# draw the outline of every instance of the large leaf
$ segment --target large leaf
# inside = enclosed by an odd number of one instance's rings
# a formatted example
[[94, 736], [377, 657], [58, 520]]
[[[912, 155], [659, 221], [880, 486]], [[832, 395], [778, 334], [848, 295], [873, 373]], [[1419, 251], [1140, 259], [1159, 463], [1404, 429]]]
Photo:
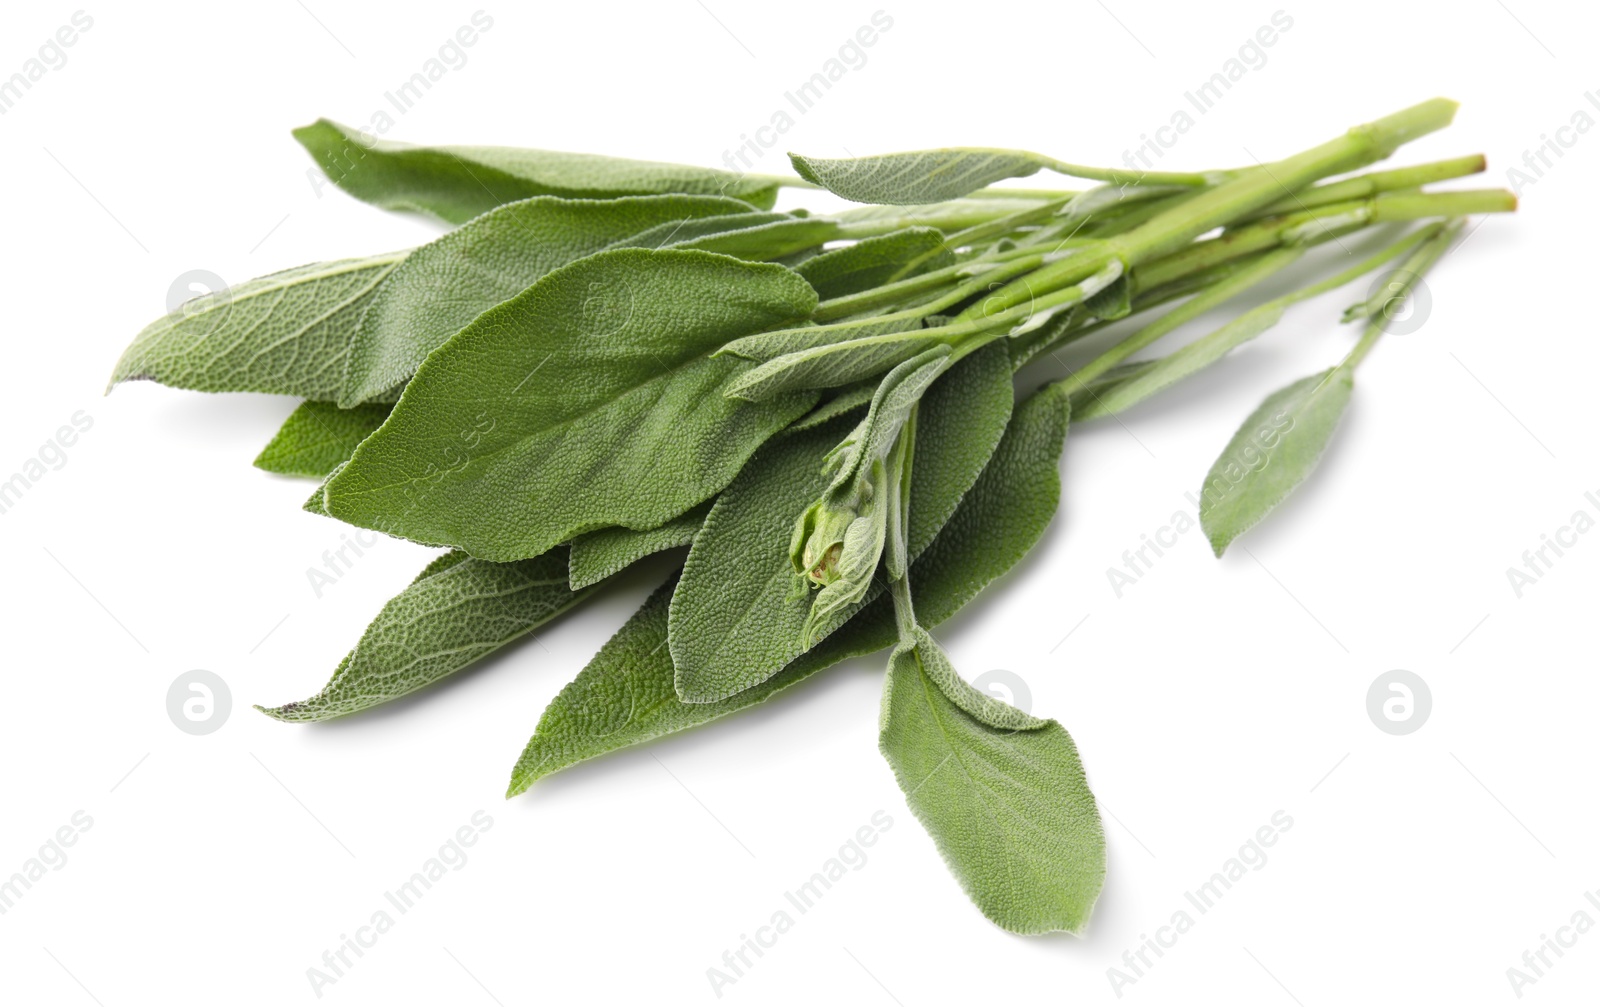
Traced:
[[1243, 423], [1209, 471], [1201, 495], [1200, 520], [1214, 551], [1219, 557], [1233, 540], [1260, 521], [1312, 472], [1333, 435], [1353, 390], [1353, 372], [1341, 366], [1301, 379], [1270, 395]]
[[729, 196], [768, 209], [776, 198], [777, 179], [696, 167], [583, 154], [501, 147], [419, 146], [384, 140], [364, 141], [359, 132], [325, 119], [293, 131], [296, 138], [333, 182], [355, 197], [384, 208], [425, 212], [458, 224], [505, 203], [542, 195], [597, 199], [634, 195], [685, 194]]
[[386, 404], [371, 404], [344, 410], [330, 403], [307, 401], [294, 410], [254, 461], [256, 467], [279, 474], [324, 479], [337, 467], [348, 459], [358, 445], [384, 422], [392, 408]]
[[569, 580], [574, 590], [589, 586], [609, 577], [647, 556], [670, 549], [690, 545], [710, 510], [713, 502], [708, 501], [656, 528], [644, 530], [620, 528], [604, 528], [578, 536], [571, 544], [569, 564]]
[[[508, 796], [521, 793], [542, 777], [601, 755], [704, 724], [757, 704], [839, 662], [894, 646], [898, 635], [889, 596], [880, 595], [840, 629], [761, 684], [716, 703], [684, 703], [676, 696], [673, 663], [667, 649], [669, 606], [675, 585], [671, 580], [660, 588], [546, 709], [513, 771]], [[910, 576], [916, 612], [922, 625], [933, 627], [948, 618], [1014, 565], [1036, 544], [1058, 507], [1060, 488], [1058, 465], [1067, 429], [1067, 401], [1056, 385], [1018, 404], [1004, 437], [976, 483], [912, 567]]]
[[148, 378], [170, 386], [208, 392], [267, 392], [326, 401], [338, 399], [347, 355], [359, 322], [379, 285], [409, 253], [402, 251], [373, 257], [312, 264], [279, 272], [192, 300], [142, 330], [117, 363], [110, 383]]
[[411, 377], [426, 356], [487, 309], [513, 297], [552, 270], [660, 225], [683, 226], [702, 218], [747, 212], [748, 205], [724, 197], [665, 195], [598, 200], [537, 197], [502, 206], [415, 250], [390, 276], [374, 296], [355, 336], [339, 401], [346, 407], [385, 394]]
[[933, 638], [919, 630], [914, 645], [900, 645], [891, 657], [883, 695], [879, 745], [911, 807], [970, 898], [991, 921], [1014, 933], [1037, 934], [1060, 930], [1081, 934], [1103, 885], [1106, 864], [1103, 828], [1075, 746], [1066, 731], [1054, 720], [1040, 721], [982, 694], [960, 679]]
[[431, 544], [455, 545], [482, 559], [508, 561], [535, 556], [583, 532], [613, 525], [637, 529], [657, 527], [722, 490], [760, 444], [814, 404], [816, 393], [799, 393], [752, 404], [727, 397], [726, 388], [749, 363], [708, 354], [738, 335], [792, 323], [813, 311], [816, 293], [795, 274], [782, 266], [748, 263], [703, 251], [623, 249], [599, 253], [552, 272], [513, 299], [485, 312], [426, 359], [387, 421], [327, 484], [325, 504], [329, 514], [351, 523]]
[[[939, 230], [929, 227], [912, 227], [868, 238], [845, 247], [827, 251], [795, 267], [824, 300], [840, 297], [874, 288], [893, 279], [903, 279], [952, 264], [954, 257], [945, 247], [945, 236]], [[902, 276], [899, 272], [908, 264], [918, 260], [918, 267]]]
[[[749, 688], [778, 673], [805, 649], [803, 638], [811, 598], [796, 598], [790, 551], [796, 520], [827, 488], [831, 480], [823, 461], [850, 429], [838, 421], [777, 438], [765, 445], [718, 499], [692, 547], [672, 605], [670, 654], [677, 667], [679, 695], [687, 702], [715, 702]], [[913, 558], [924, 551], [983, 470], [1005, 430], [1012, 408], [1011, 372], [1004, 348], [996, 344], [969, 357], [932, 385], [920, 414], [912, 476], [908, 549]], [[816, 627], [817, 636], [825, 636], [858, 609], [858, 605]]]
[[588, 593], [569, 589], [565, 547], [536, 558], [507, 564], [486, 563], [455, 550], [436, 559], [405, 590], [389, 601], [317, 696], [273, 708], [256, 707], [269, 716], [285, 721], [322, 721], [367, 709], [407, 694], [438, 681], [528, 633], [581, 601]]
[[853, 158], [833, 159], [789, 155], [793, 166], [802, 177], [852, 201], [877, 204], [924, 204], [959, 198], [1002, 179], [1031, 175], [1050, 162], [1026, 151], [979, 148], [946, 148]]

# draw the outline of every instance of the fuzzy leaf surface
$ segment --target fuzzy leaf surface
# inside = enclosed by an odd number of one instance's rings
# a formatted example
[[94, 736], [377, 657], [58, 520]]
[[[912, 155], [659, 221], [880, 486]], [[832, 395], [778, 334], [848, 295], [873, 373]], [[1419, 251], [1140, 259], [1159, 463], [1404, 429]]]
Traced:
[[792, 323], [815, 308], [815, 291], [782, 266], [748, 263], [703, 251], [623, 249], [599, 253], [552, 272], [514, 298], [485, 312], [426, 359], [385, 425], [362, 445], [326, 486], [326, 509], [337, 519], [425, 543], [457, 546], [480, 558], [504, 562], [536, 556], [581, 533], [609, 526], [656, 528], [722, 490], [761, 443], [814, 405], [816, 393], [798, 393], [753, 404], [728, 397], [727, 388], [750, 364], [709, 354], [733, 337]]
[[1038, 156], [1024, 151], [983, 148], [946, 148], [853, 158], [831, 159], [789, 154], [794, 168], [802, 177], [852, 201], [877, 204], [924, 204], [956, 199], [1003, 179], [1031, 175], [1045, 165]]
[[278, 474], [323, 479], [350, 457], [357, 445], [384, 423], [392, 407], [386, 404], [369, 404], [350, 409], [342, 409], [330, 403], [307, 400], [295, 409], [254, 461], [256, 467]]
[[1353, 376], [1347, 368], [1337, 367], [1303, 378], [1270, 395], [1241, 425], [1208, 473], [1201, 495], [1200, 520], [1215, 553], [1219, 557], [1233, 540], [1264, 518], [1315, 469], [1339, 422], [1353, 390]]
[[365, 144], [358, 131], [322, 118], [313, 124], [294, 130], [294, 135], [332, 182], [351, 195], [385, 209], [425, 212], [457, 225], [503, 204], [541, 195], [596, 199], [641, 195], [681, 194], [730, 196], [762, 208], [772, 207], [778, 186], [772, 178], [744, 176], [714, 169], [586, 154], [503, 147], [459, 146], [419, 146], [381, 139]]
[[373, 257], [309, 264], [258, 278], [193, 300], [141, 330], [114, 368], [111, 384], [147, 378], [172, 387], [208, 392], [257, 392], [287, 394], [322, 401], [337, 401], [349, 350], [362, 316], [380, 285], [409, 254], [407, 250]]
[[[880, 651], [896, 644], [897, 634], [890, 597], [881, 594], [838, 630], [756, 687], [714, 703], [683, 703], [676, 694], [673, 662], [667, 648], [669, 609], [676, 582], [668, 580], [547, 707], [513, 771], [508, 795], [520, 794], [540, 778], [601, 755], [689, 729], [761, 703], [777, 693], [847, 659]], [[913, 564], [910, 575], [915, 608], [922, 625], [935, 626], [952, 616], [991, 582], [1011, 569], [1039, 540], [1057, 508], [1060, 494], [1059, 461], [1068, 426], [1067, 398], [1054, 385], [1019, 404], [991, 461], [932, 543]]]
[[411, 253], [378, 289], [357, 331], [346, 367], [339, 403], [349, 406], [383, 395], [410, 379], [427, 355], [486, 310], [513, 297], [556, 268], [661, 225], [685, 225], [702, 218], [743, 213], [749, 206], [725, 197], [665, 195], [598, 200], [541, 196], [500, 206]]
[[568, 587], [566, 548], [536, 558], [507, 564], [489, 563], [454, 550], [434, 560], [406, 589], [388, 602], [317, 696], [272, 708], [256, 707], [272, 718], [292, 722], [322, 721], [369, 709], [437, 682], [524, 635], [577, 604], [588, 594]]
[[1082, 932], [1103, 885], [1106, 863], [1103, 828], [1075, 746], [1067, 732], [1055, 720], [1038, 720], [978, 692], [958, 677], [943, 652], [925, 631], [918, 630], [915, 645], [899, 645], [891, 657], [883, 695], [879, 745], [910, 805], [969, 897], [992, 922], [1013, 933]]
[[690, 545], [703, 524], [713, 502], [708, 501], [656, 528], [644, 530], [620, 528], [604, 528], [578, 536], [572, 543], [569, 564], [569, 580], [574, 590], [590, 586], [626, 568], [644, 557], [670, 549]]
[[[690, 702], [715, 702], [751, 687], [778, 673], [804, 650], [803, 635], [811, 599], [793, 597], [795, 575], [789, 555], [796, 519], [831, 483], [823, 461], [849, 430], [844, 423], [830, 423], [770, 441], [720, 497], [693, 545], [672, 606], [670, 652], [678, 670], [679, 696]], [[969, 356], [929, 388], [920, 415], [912, 477], [908, 550], [913, 559], [926, 548], [983, 471], [1005, 430], [1013, 406], [1009, 362], [1003, 347], [997, 344]], [[860, 605], [818, 627], [818, 636], [827, 635]]]

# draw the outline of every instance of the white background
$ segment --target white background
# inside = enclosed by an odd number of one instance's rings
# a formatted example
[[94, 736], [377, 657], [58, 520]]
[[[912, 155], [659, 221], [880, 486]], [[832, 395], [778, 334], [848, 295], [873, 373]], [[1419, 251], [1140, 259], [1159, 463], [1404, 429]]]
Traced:
[[[1524, 192], [1520, 214], [1488, 220], [1431, 275], [1432, 311], [1420, 332], [1385, 339], [1367, 362], [1336, 446], [1301, 494], [1219, 562], [1194, 530], [1119, 600], [1105, 571], [1180, 511], [1239, 420], [1271, 389], [1334, 362], [1353, 337], [1334, 320], [1365, 284], [1298, 307], [1285, 325], [1185, 389], [1069, 437], [1061, 513], [1035, 554], [938, 633], [966, 676], [1008, 668], [1076, 738], [1106, 817], [1110, 876], [1086, 938], [1019, 939], [988, 924], [950, 878], [875, 749], [882, 659], [853, 661], [752, 713], [565, 772], [507, 803], [503, 785], [542, 708], [665, 574], [660, 561], [623, 576], [593, 604], [437, 689], [344, 722], [308, 727], [275, 723], [249, 709], [313, 694], [379, 607], [431, 553], [385, 540], [318, 599], [306, 580], [341, 528], [297, 509], [310, 487], [249, 465], [295, 402], [262, 395], [207, 396], [138, 383], [101, 398], [112, 363], [186, 270], [205, 268], [232, 282], [292, 265], [421, 244], [439, 229], [316, 187], [290, 129], [324, 115], [359, 125], [477, 9], [476, 5], [264, 0], [246, 4], [124, 2], [86, 9], [94, 25], [0, 121], [4, 174], [5, 363], [0, 378], [0, 474], [18, 470], [78, 409], [93, 428], [0, 521], [6, 702], [0, 734], [0, 877], [17, 870], [79, 809], [93, 819], [68, 856], [0, 918], [0, 995], [9, 1003], [314, 1003], [308, 972], [480, 808], [494, 820], [469, 857], [331, 987], [326, 1003], [717, 1002], [706, 973], [880, 809], [895, 823], [854, 871], [721, 996], [728, 1003], [1117, 1003], [1108, 972], [1279, 809], [1295, 823], [1254, 871], [1120, 998], [1142, 1004], [1512, 1003], [1506, 970], [1571, 918], [1600, 883], [1593, 777], [1597, 694], [1592, 620], [1600, 535], [1587, 535], [1518, 599], [1505, 573], [1600, 492], [1593, 452], [1593, 231], [1600, 135], [1585, 135]], [[1028, 147], [1080, 162], [1116, 164], [1270, 18], [1274, 5], [1086, 3], [884, 6], [894, 26], [784, 139], [790, 149], [832, 156], [956, 144]], [[667, 2], [486, 5], [494, 26], [387, 138], [535, 146], [717, 165], [883, 4]], [[1597, 24], [1579, 4], [1475, 1], [1447, 7], [1351, 2], [1284, 7], [1294, 25], [1162, 162], [1200, 169], [1280, 157], [1436, 93], [1463, 101], [1456, 127], [1403, 150], [1398, 163], [1485, 151], [1490, 185], [1590, 102]], [[1369, 683], [1392, 668], [1415, 670], [1432, 687], [1432, 718], [1409, 737], [1380, 733], [1364, 708]], [[235, 709], [219, 733], [193, 738], [167, 719], [168, 684], [194, 667], [225, 678]], [[0, 13], [0, 77], [16, 71], [76, 8], [34, 1]], [[1600, 935], [1584, 935], [1522, 999], [1571, 1005], [1600, 984]], [[759, 167], [784, 171], [779, 147]]]

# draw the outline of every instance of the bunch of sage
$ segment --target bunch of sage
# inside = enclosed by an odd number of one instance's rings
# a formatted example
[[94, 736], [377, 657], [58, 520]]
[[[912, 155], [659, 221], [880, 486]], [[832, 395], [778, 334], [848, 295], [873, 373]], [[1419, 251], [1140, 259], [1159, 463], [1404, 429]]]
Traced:
[[[1024, 151], [958, 148], [839, 160], [792, 156], [798, 177], [752, 176], [675, 165], [522, 149], [375, 144], [324, 120], [295, 135], [340, 188], [378, 206], [427, 213], [460, 227], [415, 249], [291, 268], [187, 304], [141, 331], [115, 368], [113, 383], [142, 378], [192, 390], [284, 393], [305, 399], [255, 461], [263, 470], [321, 480], [305, 509], [446, 551], [380, 612], [317, 695], [262, 711], [283, 721], [318, 721], [362, 711], [436, 682], [558, 617], [643, 557], [687, 546], [684, 562], [546, 708], [512, 772], [510, 795], [565, 767], [745, 709], [847, 658], [890, 648], [880, 716], [880, 748], [916, 814], [972, 900], [997, 925], [1018, 933], [1083, 930], [1105, 877], [1104, 831], [1076, 749], [1065, 728], [987, 696], [959, 676], [930, 631], [1031, 550], [1055, 512], [1067, 423], [1114, 415], [1196, 373], [1277, 324], [1292, 305], [1389, 267], [1378, 292], [1346, 313], [1366, 330], [1340, 363], [1276, 391], [1249, 415], [1205, 478], [1200, 519], [1217, 553], [1270, 512], [1315, 466], [1352, 392], [1354, 374], [1417, 279], [1445, 252], [1467, 214], [1511, 211], [1516, 201], [1503, 190], [1422, 191], [1425, 185], [1482, 171], [1481, 156], [1357, 174], [1410, 140], [1448, 125], [1456, 105], [1437, 98], [1271, 164], [1197, 173], [1136, 173], [1075, 165]], [[1397, 225], [1375, 255], [1250, 309], [1162, 357], [1133, 359], [1150, 344], [1308, 258], [1318, 246], [1379, 225]], [[1015, 374], [1034, 359], [1110, 329], [1116, 337], [1069, 374], [1017, 398]], [[864, 206], [832, 214], [773, 210], [780, 187], [825, 190]], [[1101, 183], [1080, 191], [991, 187], [1044, 169]]]

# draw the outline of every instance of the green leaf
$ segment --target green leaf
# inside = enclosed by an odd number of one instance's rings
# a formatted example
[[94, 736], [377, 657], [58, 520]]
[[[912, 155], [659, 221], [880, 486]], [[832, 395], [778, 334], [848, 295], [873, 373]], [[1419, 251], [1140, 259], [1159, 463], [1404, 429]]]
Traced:
[[813, 158], [790, 153], [791, 164], [802, 177], [852, 201], [877, 204], [922, 204], [957, 199], [1002, 179], [1032, 175], [1049, 162], [1029, 152], [984, 148], [946, 148], [844, 159]]
[[891, 658], [883, 696], [879, 745], [910, 805], [969, 897], [992, 922], [1013, 933], [1082, 932], [1103, 885], [1106, 867], [1104, 832], [1073, 740], [1056, 721], [1037, 719], [986, 697], [959, 679], [940, 647], [923, 630], [917, 630], [916, 644], [898, 646]]
[[743, 212], [748, 206], [736, 200], [714, 196], [664, 195], [591, 200], [538, 197], [504, 205], [416, 250], [389, 276], [372, 299], [353, 341], [339, 399], [347, 407], [388, 393], [410, 378], [427, 355], [489, 308], [508, 300], [554, 269], [658, 226], [687, 226], [703, 218]]
[[[677, 698], [673, 663], [667, 648], [669, 608], [676, 582], [668, 580], [548, 706], [513, 771], [508, 796], [523, 792], [540, 778], [595, 757], [704, 724], [765, 701], [773, 695], [847, 659], [880, 651], [896, 643], [897, 633], [890, 597], [882, 594], [836, 632], [759, 685], [716, 703], [684, 703]], [[946, 620], [1033, 549], [1058, 506], [1060, 488], [1058, 465], [1067, 429], [1067, 399], [1058, 386], [1052, 386], [1019, 404], [1003, 439], [979, 478], [911, 569], [912, 594], [920, 623], [931, 628]]]
[[916, 309], [821, 325], [811, 324], [756, 334], [731, 341], [719, 350], [719, 354], [736, 356], [762, 362], [770, 361], [786, 355], [863, 339], [921, 329], [928, 312]]
[[1243, 423], [1209, 471], [1202, 493], [1200, 520], [1216, 555], [1220, 557], [1233, 540], [1260, 521], [1314, 470], [1338, 424], [1354, 387], [1351, 370], [1335, 367], [1295, 382], [1269, 396]]
[[875, 395], [878, 382], [874, 379], [869, 379], [840, 390], [790, 426], [789, 430], [794, 431], [806, 430], [830, 421], [835, 418], [866, 408]]
[[[773, 676], [801, 653], [809, 605], [791, 594], [795, 577], [789, 553], [796, 520], [832, 481], [823, 463], [848, 428], [836, 422], [776, 438], [763, 447], [719, 498], [693, 546], [672, 604], [670, 656], [675, 663], [682, 697], [691, 703], [715, 702]], [[1003, 348], [996, 345], [973, 354], [932, 386], [920, 415], [912, 480], [908, 549], [913, 558], [925, 550], [984, 468], [1006, 428], [1012, 405], [1011, 371]], [[817, 627], [822, 637], [848, 618], [849, 612]]]
[[673, 548], [690, 545], [703, 524], [714, 501], [708, 501], [654, 529], [636, 530], [621, 528], [604, 528], [578, 536], [572, 543], [569, 564], [569, 580], [574, 590], [590, 586], [626, 568], [644, 557]]
[[210, 392], [258, 392], [286, 394], [327, 402], [338, 399], [348, 350], [361, 318], [379, 286], [410, 252], [401, 251], [373, 257], [312, 264], [270, 274], [190, 301], [142, 330], [116, 364], [110, 384], [147, 378], [173, 387]]
[[355, 197], [383, 208], [426, 212], [458, 225], [499, 205], [540, 195], [601, 199], [622, 196], [673, 194], [733, 196], [765, 210], [775, 202], [778, 181], [770, 177], [741, 175], [712, 169], [592, 155], [505, 147], [419, 146], [383, 140], [363, 141], [359, 131], [323, 119], [294, 131], [295, 137], [334, 183]]
[[[929, 227], [911, 227], [868, 238], [847, 246], [825, 252], [799, 265], [796, 269], [817, 291], [821, 299], [826, 300], [872, 289], [893, 279], [903, 279], [953, 264], [954, 256], [945, 250], [945, 237], [939, 230]], [[902, 276], [897, 274], [906, 264], [928, 255], [915, 270]]]
[[351, 455], [357, 445], [381, 425], [390, 413], [391, 406], [384, 404], [363, 405], [353, 409], [341, 409], [331, 403], [306, 401], [294, 410], [254, 461], [256, 467], [279, 474], [324, 479]]
[[946, 343], [936, 330], [916, 328], [819, 345], [773, 358], [748, 369], [730, 385], [727, 394], [743, 400], [759, 402], [798, 391], [834, 388], [885, 373], [900, 363]]
[[837, 236], [840, 227], [836, 220], [816, 217], [799, 217], [784, 213], [745, 213], [691, 222], [699, 226], [680, 228], [665, 224], [615, 246], [689, 248], [715, 252], [753, 261], [776, 260], [819, 245]]
[[487, 563], [455, 550], [436, 559], [408, 587], [386, 604], [319, 694], [308, 699], [273, 708], [256, 707], [274, 719], [293, 722], [323, 721], [365, 710], [433, 684], [528, 633], [580, 602], [588, 593], [568, 588], [566, 551], [564, 547], [533, 559], [505, 564]]
[[752, 405], [725, 395], [749, 363], [708, 354], [731, 338], [792, 323], [813, 311], [816, 293], [789, 269], [692, 250], [623, 249], [599, 253], [552, 272], [514, 298], [485, 312], [426, 359], [383, 428], [363, 443], [327, 486], [326, 508], [341, 520], [430, 544], [455, 545], [480, 558], [503, 562], [535, 556], [584, 532], [613, 525], [644, 530], [659, 526], [722, 490], [761, 443], [815, 404], [815, 393], [790, 394]]

